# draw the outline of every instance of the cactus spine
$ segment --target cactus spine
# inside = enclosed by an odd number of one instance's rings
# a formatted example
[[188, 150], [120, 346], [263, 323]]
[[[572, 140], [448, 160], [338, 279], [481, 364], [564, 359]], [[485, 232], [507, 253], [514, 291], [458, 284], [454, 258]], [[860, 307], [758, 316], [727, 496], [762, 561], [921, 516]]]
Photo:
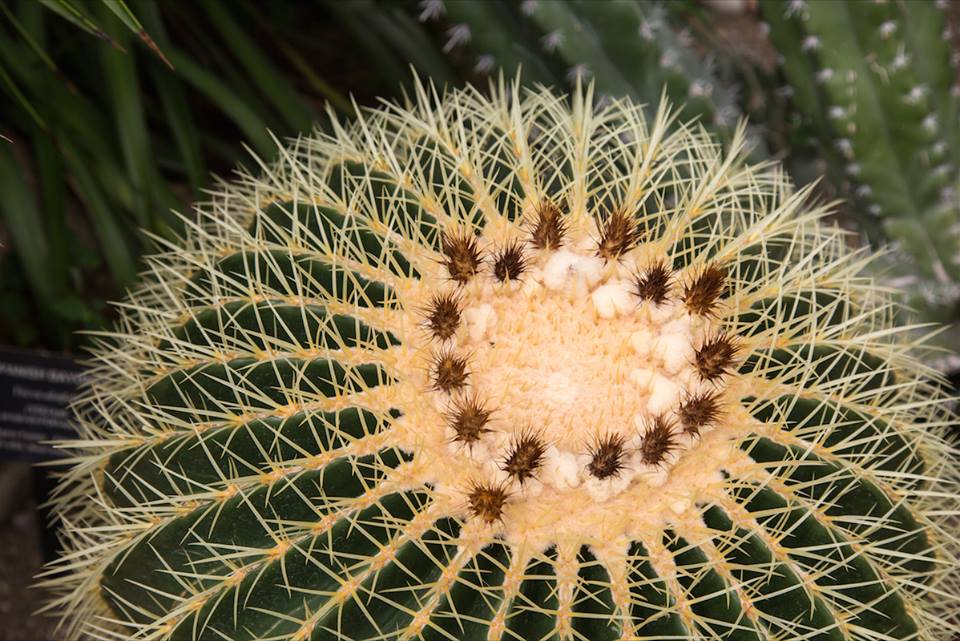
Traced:
[[942, 435], [949, 420], [942, 394], [894, 321], [887, 295], [859, 273], [866, 260], [846, 251], [841, 238], [774, 167], [744, 164], [742, 128], [727, 154], [699, 127], [678, 124], [665, 104], [651, 118], [629, 99], [595, 103], [589, 88], [565, 98], [500, 82], [487, 97], [471, 89], [444, 94], [420, 85], [412, 103], [364, 113], [351, 127], [294, 141], [258, 176], [244, 174], [200, 206], [183, 239], [150, 260], [146, 282], [122, 306], [118, 330], [103, 336], [90, 386], [78, 407], [83, 434], [59, 497], [67, 553], [47, 580], [73, 636], [137, 640], [504, 639], [942, 639], [958, 631], [957, 473]]

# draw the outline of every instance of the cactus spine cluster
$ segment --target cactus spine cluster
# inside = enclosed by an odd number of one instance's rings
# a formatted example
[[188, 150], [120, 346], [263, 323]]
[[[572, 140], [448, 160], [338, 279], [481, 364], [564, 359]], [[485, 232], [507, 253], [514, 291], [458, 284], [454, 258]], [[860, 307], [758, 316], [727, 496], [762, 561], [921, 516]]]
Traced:
[[701, 128], [680, 123], [664, 103], [652, 118], [630, 100], [595, 102], [591, 88], [566, 97], [500, 82], [486, 96], [471, 88], [442, 95], [421, 85], [411, 103], [364, 113], [349, 127], [292, 141], [258, 176], [243, 174], [199, 207], [184, 238], [150, 260], [145, 283], [122, 304], [118, 330], [103, 336], [89, 388], [77, 407], [83, 434], [58, 498], [66, 551], [46, 580], [71, 636], [108, 640], [532, 639], [799, 639], [848, 640], [945, 639], [958, 631], [958, 474], [943, 434], [951, 417], [930, 369], [915, 357], [920, 347], [892, 324], [896, 306], [860, 272], [866, 259], [845, 249], [841, 232], [819, 222], [827, 210], [810, 206], [775, 167], [745, 164], [741, 128], [727, 153]]

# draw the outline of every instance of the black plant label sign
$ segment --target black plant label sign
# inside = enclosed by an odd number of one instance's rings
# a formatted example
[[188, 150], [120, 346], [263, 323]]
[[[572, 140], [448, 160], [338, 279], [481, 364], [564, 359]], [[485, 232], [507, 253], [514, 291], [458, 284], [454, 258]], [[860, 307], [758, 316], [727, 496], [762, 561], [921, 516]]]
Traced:
[[0, 347], [0, 459], [28, 461], [44, 461], [64, 456], [65, 452], [54, 447], [50, 442], [76, 439], [78, 435], [69, 406], [82, 380], [82, 368], [71, 359], [62, 355], [26, 351]]

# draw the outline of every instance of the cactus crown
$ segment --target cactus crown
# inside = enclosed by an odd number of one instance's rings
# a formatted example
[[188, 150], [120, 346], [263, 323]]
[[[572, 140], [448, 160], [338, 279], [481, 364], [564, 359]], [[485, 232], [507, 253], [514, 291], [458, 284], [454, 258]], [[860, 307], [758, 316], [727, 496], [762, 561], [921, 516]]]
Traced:
[[84, 436], [58, 498], [68, 555], [48, 572], [71, 633], [102, 639], [664, 639], [929, 639], [957, 629], [957, 475], [940, 434], [949, 420], [942, 394], [895, 325], [887, 296], [859, 273], [865, 259], [845, 251], [840, 232], [820, 224], [825, 208], [810, 208], [775, 167], [744, 165], [742, 127], [726, 154], [701, 128], [677, 123], [666, 104], [650, 119], [630, 100], [595, 106], [590, 88], [566, 98], [499, 82], [487, 97], [470, 88], [441, 96], [421, 85], [414, 102], [365, 113], [350, 127], [293, 141], [259, 177], [243, 174], [200, 207], [184, 238], [150, 260], [146, 282], [123, 304], [119, 329], [103, 337], [90, 387], [77, 407]]

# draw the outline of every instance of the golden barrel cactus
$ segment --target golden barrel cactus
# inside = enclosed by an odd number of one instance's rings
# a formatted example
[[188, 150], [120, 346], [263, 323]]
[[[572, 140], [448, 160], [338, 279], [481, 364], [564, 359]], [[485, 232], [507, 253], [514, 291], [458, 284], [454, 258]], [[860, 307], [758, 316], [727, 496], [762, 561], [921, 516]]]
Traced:
[[48, 569], [47, 585], [71, 635], [107, 640], [606, 640], [725, 639], [750, 641], [946, 639], [958, 632], [958, 472], [944, 434], [953, 416], [921, 349], [896, 322], [901, 311], [860, 270], [869, 258], [846, 249], [841, 231], [822, 222], [829, 208], [810, 206], [808, 190], [794, 191], [777, 166], [745, 163], [742, 128], [726, 152], [698, 126], [679, 123], [665, 104], [652, 116], [628, 100], [595, 101], [590, 88], [562, 96], [501, 81], [486, 94], [470, 89], [439, 93], [421, 84], [411, 102], [365, 112], [349, 126], [292, 141], [256, 175], [242, 174], [198, 207], [183, 238], [149, 260], [144, 282], [121, 306], [118, 328], [101, 337], [88, 387], [77, 406], [82, 433], [56, 503], [64, 526], [65, 557]]

